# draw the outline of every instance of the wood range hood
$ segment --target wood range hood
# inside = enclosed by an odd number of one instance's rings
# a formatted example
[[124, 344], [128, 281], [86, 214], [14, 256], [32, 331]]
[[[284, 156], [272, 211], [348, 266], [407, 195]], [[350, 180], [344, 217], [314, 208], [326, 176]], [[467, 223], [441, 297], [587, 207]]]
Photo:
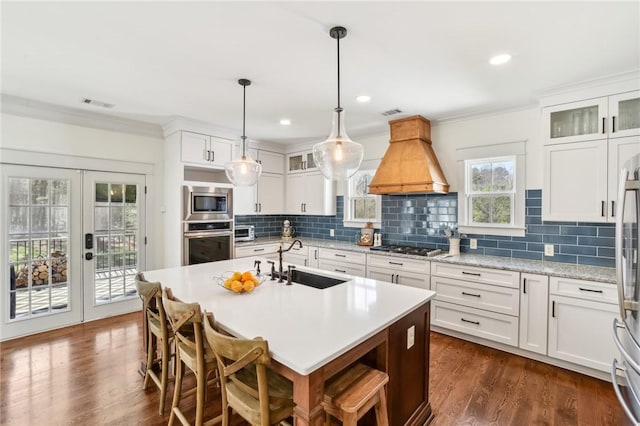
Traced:
[[430, 121], [421, 116], [417, 115], [401, 119], [390, 121], [390, 137], [389, 146], [369, 186], [369, 194], [400, 194], [423, 193], [448, 193], [449, 185], [439, 163], [432, 146], [430, 128]]

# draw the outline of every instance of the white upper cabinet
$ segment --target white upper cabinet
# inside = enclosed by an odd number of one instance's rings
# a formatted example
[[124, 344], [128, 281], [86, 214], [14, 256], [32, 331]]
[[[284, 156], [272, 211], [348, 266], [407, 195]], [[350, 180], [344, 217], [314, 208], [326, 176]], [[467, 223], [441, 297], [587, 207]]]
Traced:
[[318, 172], [312, 172], [308, 173], [300, 173], [287, 176], [286, 199], [286, 214], [312, 215], [336, 215], [336, 187], [335, 182], [325, 179], [323, 175]]
[[282, 214], [285, 208], [284, 203], [284, 184], [283, 165], [284, 155], [268, 151], [252, 149], [248, 149], [247, 152], [250, 157], [262, 164], [262, 173], [256, 185], [248, 187], [234, 187], [234, 211], [237, 215], [260, 214]]
[[183, 163], [189, 163], [202, 166], [212, 166], [218, 168], [222, 167], [232, 159], [233, 143], [229, 140], [203, 134], [185, 131], [181, 131], [181, 159]]
[[542, 219], [547, 221], [615, 222], [615, 206], [617, 195], [618, 172], [625, 161], [640, 152], [640, 91], [629, 91], [621, 94], [552, 106], [544, 109], [544, 130], [545, 134], [543, 154], [544, 158]]
[[551, 144], [575, 142], [604, 138], [610, 138], [640, 135], [640, 91], [632, 91], [606, 97], [602, 97], [548, 107], [544, 109], [545, 144]]
[[297, 173], [311, 171], [315, 171], [317, 168], [314, 161], [312, 151], [306, 151], [293, 153], [287, 155], [287, 169], [288, 173]]
[[611, 122], [609, 129], [609, 137], [617, 137], [635, 136], [640, 135], [640, 91], [634, 91], [609, 97], [609, 114]]

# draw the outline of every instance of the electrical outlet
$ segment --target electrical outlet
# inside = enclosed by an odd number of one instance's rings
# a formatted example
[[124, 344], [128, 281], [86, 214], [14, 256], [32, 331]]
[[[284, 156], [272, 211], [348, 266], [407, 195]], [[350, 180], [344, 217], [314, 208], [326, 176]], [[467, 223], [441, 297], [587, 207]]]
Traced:
[[414, 325], [407, 329], [407, 349], [410, 349], [415, 343], [415, 325]]
[[331, 237], [335, 236], [335, 230], [333, 229], [328, 230], [330, 231], [330, 235]]
[[547, 256], [551, 257], [554, 256], [554, 245], [552, 244], [545, 244], [544, 247], [544, 255]]
[[477, 249], [477, 239], [470, 239], [470, 249], [475, 249], [473, 250]]

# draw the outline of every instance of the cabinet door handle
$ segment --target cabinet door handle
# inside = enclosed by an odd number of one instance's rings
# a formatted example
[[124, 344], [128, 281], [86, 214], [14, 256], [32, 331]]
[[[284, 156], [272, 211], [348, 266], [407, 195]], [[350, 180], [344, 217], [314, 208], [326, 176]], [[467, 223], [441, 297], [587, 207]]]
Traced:
[[203, 157], [205, 161], [209, 161], [209, 150], [205, 150], [207, 149], [203, 150]]
[[478, 277], [482, 275], [479, 273], [475, 273], [463, 271], [462, 272], [463, 275], [467, 275], [478, 276]]
[[346, 273], [346, 271], [344, 270], [334, 269], [334, 271], [342, 273]]
[[482, 296], [479, 294], [475, 294], [469, 293], [462, 291], [462, 295], [471, 296], [479, 298]]
[[260, 252], [266, 250], [263, 248], [257, 248], [259, 249], [255, 249], [252, 251], [256, 252]]
[[215, 153], [214, 151], [210, 151], [211, 155], [211, 162], [215, 162]]
[[339, 254], [335, 253], [334, 256], [338, 257], [342, 257], [344, 258], [347, 256], [343, 254]]
[[552, 301], [552, 317], [555, 318], [555, 301]]
[[314, 251], [314, 259], [317, 260], [318, 258], [318, 251], [316, 248]]
[[605, 134], [606, 132], [606, 118], [604, 117], [602, 117], [602, 134]]
[[261, 203], [258, 203], [259, 210], [257, 211], [261, 212]]
[[254, 211], [257, 213], [259, 211], [258, 208], [258, 203], [255, 203]]
[[611, 201], [611, 217], [615, 217], [615, 201]]
[[605, 201], [601, 201], [601, 216], [604, 217], [605, 217], [606, 214], [605, 209], [606, 208], [605, 205]]
[[579, 287], [579, 290], [582, 291], [587, 292], [598, 293], [602, 294], [603, 292], [603, 290], [597, 290], [585, 288]]
[[304, 266], [308, 266], [308, 259], [304, 259]]
[[388, 263], [392, 265], [404, 266], [403, 265], [403, 263], [399, 262], [395, 262], [389, 261]]
[[525, 278], [523, 278], [523, 293], [525, 294], [527, 293], [526, 286], [527, 279]]
[[391, 283], [394, 283], [394, 280], [395, 274], [391, 274]]
[[615, 133], [616, 131], [615, 126], [616, 120], [616, 116], [613, 116], [612, 119], [612, 133]]
[[461, 321], [474, 324], [476, 325], [480, 325], [480, 322], [479, 321], [475, 321], [467, 320], [463, 318], [461, 318]]

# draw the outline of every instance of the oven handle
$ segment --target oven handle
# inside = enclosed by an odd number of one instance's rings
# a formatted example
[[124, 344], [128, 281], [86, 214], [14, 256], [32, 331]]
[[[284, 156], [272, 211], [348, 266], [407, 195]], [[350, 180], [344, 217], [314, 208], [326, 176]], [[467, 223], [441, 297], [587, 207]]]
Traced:
[[233, 236], [233, 231], [200, 231], [196, 232], [184, 232], [184, 237], [187, 238], [200, 238], [220, 236]]

